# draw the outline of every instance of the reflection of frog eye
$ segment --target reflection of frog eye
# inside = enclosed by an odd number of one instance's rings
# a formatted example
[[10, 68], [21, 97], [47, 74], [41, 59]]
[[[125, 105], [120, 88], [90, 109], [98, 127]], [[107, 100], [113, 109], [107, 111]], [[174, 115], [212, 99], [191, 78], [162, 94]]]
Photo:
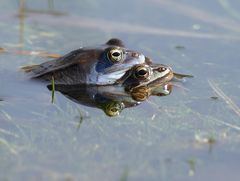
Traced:
[[123, 51], [120, 49], [115, 48], [110, 50], [109, 51], [107, 55], [109, 60], [113, 63], [121, 62], [123, 58]]
[[121, 103], [117, 102], [109, 102], [111, 103], [107, 103], [104, 107], [104, 109], [103, 109], [106, 114], [107, 115], [111, 117], [118, 116], [123, 109], [123, 105]]
[[131, 93], [132, 98], [137, 101], [143, 101], [145, 100], [150, 96], [151, 92], [149, 87], [145, 86], [142, 86], [138, 87], [133, 87], [130, 93]]
[[134, 74], [135, 78], [143, 80], [148, 79], [150, 75], [150, 71], [151, 71], [149, 67], [150, 66], [145, 65], [141, 65], [139, 66], [135, 69], [135, 70]]

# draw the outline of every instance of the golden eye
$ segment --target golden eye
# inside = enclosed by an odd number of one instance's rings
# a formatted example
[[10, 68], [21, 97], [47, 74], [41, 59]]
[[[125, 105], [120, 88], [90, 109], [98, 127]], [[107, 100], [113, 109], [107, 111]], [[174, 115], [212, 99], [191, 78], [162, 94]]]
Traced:
[[109, 51], [107, 55], [109, 60], [113, 63], [117, 63], [122, 61], [123, 59], [123, 51], [120, 49], [114, 48], [110, 50]]
[[135, 78], [143, 80], [145, 80], [149, 78], [151, 71], [149, 67], [150, 66], [145, 65], [141, 65], [137, 67], [136, 68], [134, 74]]

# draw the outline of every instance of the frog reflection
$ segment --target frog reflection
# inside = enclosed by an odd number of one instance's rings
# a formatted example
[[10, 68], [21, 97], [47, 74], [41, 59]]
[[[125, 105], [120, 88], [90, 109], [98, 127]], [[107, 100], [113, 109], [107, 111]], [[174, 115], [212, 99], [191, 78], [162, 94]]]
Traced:
[[[126, 92], [124, 87], [116, 85], [103, 86], [87, 85], [81, 84], [75, 85], [71, 85], [55, 84], [55, 91], [59, 91], [64, 95], [71, 100], [75, 102], [86, 106], [98, 108], [103, 110], [106, 115], [112, 117], [117, 116], [121, 113], [123, 109], [133, 107], [139, 105], [144, 100], [151, 95], [159, 96], [163, 96], [168, 95], [171, 93], [172, 86], [168, 86], [168, 83], [165, 84], [157, 85], [150, 87], [147, 89], [141, 89], [141, 86], [135, 89], [131, 92]], [[143, 94], [148, 95], [145, 99], [137, 99], [138, 96]], [[48, 85], [49, 90], [51, 90], [52, 85]]]

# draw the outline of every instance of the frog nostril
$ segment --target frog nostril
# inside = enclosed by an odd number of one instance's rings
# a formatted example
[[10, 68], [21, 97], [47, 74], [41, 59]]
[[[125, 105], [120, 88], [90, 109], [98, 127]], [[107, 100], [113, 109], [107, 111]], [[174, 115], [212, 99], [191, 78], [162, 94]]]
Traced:
[[168, 69], [165, 67], [161, 67], [157, 70], [160, 72], [166, 71]]

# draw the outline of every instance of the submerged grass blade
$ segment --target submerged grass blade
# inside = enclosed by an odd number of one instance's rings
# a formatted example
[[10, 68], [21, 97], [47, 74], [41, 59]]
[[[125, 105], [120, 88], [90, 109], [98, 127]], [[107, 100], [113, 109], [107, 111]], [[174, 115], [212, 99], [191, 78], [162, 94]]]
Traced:
[[120, 181], [127, 181], [128, 179], [129, 171], [128, 167], [126, 167], [123, 172], [121, 176]]
[[19, 138], [19, 135], [16, 134], [4, 129], [0, 128], [0, 133], [4, 134], [5, 135], [9, 135], [14, 137]]
[[11, 121], [12, 119], [11, 115], [6, 112], [7, 111], [1, 110], [0, 112], [1, 112], [6, 119], [6, 120]]
[[216, 84], [213, 80], [208, 80], [208, 82], [210, 86], [217, 95], [222, 98], [231, 109], [240, 117], [240, 108], [235, 104], [233, 100], [228, 97]]
[[51, 83], [52, 87], [52, 91], [51, 89], [52, 93], [52, 98], [51, 102], [53, 103], [54, 102], [55, 92], [55, 85], [54, 76], [52, 76], [52, 82]]
[[218, 0], [219, 4], [221, 5], [223, 9], [233, 17], [239, 19], [240, 19], [240, 14], [238, 9], [232, 4], [231, 4], [232, 2], [228, 0]]
[[9, 142], [2, 138], [0, 138], [0, 147], [2, 145], [6, 147], [4, 148], [7, 148], [10, 152], [11, 153], [15, 155], [18, 153], [16, 149], [15, 150], [14, 146], [9, 143]]
[[226, 126], [230, 128], [234, 129], [238, 131], [240, 131], [240, 127], [234, 124], [229, 123], [221, 120], [215, 119], [214, 120], [214, 121]]

